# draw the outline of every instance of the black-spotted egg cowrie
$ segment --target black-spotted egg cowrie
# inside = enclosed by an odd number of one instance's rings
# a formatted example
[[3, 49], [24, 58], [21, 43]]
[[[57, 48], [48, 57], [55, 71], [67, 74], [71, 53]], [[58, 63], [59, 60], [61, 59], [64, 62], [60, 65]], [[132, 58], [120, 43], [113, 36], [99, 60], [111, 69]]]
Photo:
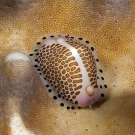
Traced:
[[34, 45], [33, 49], [30, 54], [31, 60], [32, 58], [33, 65], [39, 74], [49, 94], [56, 102], [62, 106], [67, 108], [68, 109], [73, 109], [76, 107], [85, 107], [89, 105], [93, 105], [94, 103], [98, 102], [103, 99], [106, 95], [106, 90], [107, 86], [105, 83], [105, 76], [100, 64], [99, 58], [98, 58], [94, 49], [88, 40], [85, 39], [81, 37], [74, 36], [63, 34], [62, 35], [54, 34], [48, 35], [50, 34], [44, 36]]

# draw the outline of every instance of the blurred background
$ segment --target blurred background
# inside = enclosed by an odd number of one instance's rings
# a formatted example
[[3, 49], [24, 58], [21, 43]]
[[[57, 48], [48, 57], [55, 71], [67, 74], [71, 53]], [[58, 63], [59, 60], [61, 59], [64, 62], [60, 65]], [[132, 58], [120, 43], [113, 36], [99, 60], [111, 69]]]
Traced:
[[[95, 48], [97, 54], [106, 77], [106, 82], [108, 86], [108, 99], [100, 104], [96, 105], [92, 109], [88, 107], [74, 110], [66, 110], [54, 102], [49, 96], [39, 77], [32, 68], [30, 68], [28, 62], [10, 63], [7, 60], [5, 65], [1, 63], [0, 95], [0, 135], [77, 135], [135, 135], [135, 58], [135, 0], [11, 0], [0, 0], [0, 56], [1, 60], [7, 53], [18, 51], [16, 52], [21, 52], [29, 56], [29, 54], [37, 40], [46, 33], [70, 34], [82, 37], [88, 39]], [[30, 87], [23, 84], [26, 78], [21, 79], [18, 90], [23, 91], [22, 89], [27, 90], [27, 94], [20, 93], [20, 97], [13, 94], [18, 85], [13, 83], [15, 81], [9, 81], [17, 79], [16, 73], [21, 71], [24, 73], [30, 72], [30, 77], [33, 77], [36, 81]], [[15, 119], [14, 123], [12, 120], [13, 116]], [[13, 88], [10, 92], [9, 88]], [[21, 121], [22, 125], [18, 123]]]

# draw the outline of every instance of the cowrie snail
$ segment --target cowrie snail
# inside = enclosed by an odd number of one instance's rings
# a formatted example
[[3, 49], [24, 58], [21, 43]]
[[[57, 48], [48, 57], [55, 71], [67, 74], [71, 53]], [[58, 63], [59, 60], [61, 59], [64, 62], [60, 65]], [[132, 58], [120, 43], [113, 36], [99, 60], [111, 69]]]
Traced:
[[80, 37], [74, 36], [52, 34], [54, 35], [45, 35], [42, 39], [37, 42], [32, 51], [30, 54], [33, 64], [35, 68], [39, 74], [48, 91], [53, 99], [62, 106], [67, 108], [68, 109], [74, 109], [76, 106], [81, 107], [85, 107], [89, 105], [92, 105], [97, 102], [103, 99], [106, 95], [106, 90], [107, 86], [105, 83], [104, 74], [102, 69], [101, 68], [99, 60], [94, 49], [90, 43], [86, 40]]

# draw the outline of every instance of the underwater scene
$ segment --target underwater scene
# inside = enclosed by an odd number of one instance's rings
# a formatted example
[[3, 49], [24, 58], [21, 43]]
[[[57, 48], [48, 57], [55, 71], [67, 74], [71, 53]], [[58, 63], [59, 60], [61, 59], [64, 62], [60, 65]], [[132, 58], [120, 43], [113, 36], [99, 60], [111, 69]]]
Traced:
[[135, 49], [135, 0], [11, 0], [0, 0], [0, 135], [135, 135]]

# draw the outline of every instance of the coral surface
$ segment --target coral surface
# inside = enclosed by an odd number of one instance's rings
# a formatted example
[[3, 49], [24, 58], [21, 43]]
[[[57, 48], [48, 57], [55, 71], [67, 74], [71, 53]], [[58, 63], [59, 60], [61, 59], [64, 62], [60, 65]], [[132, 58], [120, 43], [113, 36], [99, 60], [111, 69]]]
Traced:
[[[135, 0], [26, 0], [0, 0], [0, 77], [0, 134], [3, 135], [80, 135], [135, 135], [135, 54]], [[88, 39], [94, 47], [100, 60], [104, 72], [105, 72], [109, 96], [107, 101], [101, 104], [96, 105], [92, 108], [88, 108], [69, 110], [63, 108], [54, 102], [54, 100], [49, 97], [47, 92], [38, 75], [33, 68], [30, 60], [28, 56], [38, 38], [47, 33], [63, 33], [76, 35]], [[9, 53], [11, 52], [23, 52], [21, 53]]]

